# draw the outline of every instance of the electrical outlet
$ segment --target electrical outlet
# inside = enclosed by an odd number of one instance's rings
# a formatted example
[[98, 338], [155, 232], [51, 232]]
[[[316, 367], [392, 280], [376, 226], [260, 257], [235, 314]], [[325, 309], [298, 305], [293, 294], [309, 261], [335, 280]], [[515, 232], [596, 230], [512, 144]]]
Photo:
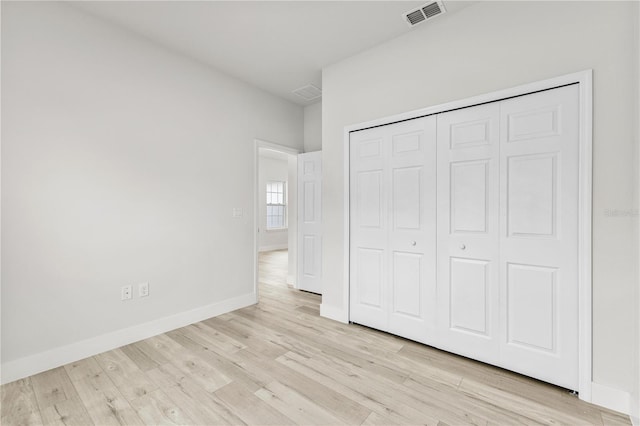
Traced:
[[121, 288], [121, 300], [128, 300], [132, 298], [132, 286], [130, 285], [126, 285]]
[[138, 285], [139, 297], [144, 297], [149, 296], [149, 283], [147, 282], [143, 282], [145, 283], [141, 283]]

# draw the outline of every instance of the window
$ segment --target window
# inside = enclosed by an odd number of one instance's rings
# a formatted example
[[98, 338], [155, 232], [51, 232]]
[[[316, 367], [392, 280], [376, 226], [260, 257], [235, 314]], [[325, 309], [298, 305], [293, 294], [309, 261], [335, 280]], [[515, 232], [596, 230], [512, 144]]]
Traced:
[[286, 209], [287, 198], [286, 189], [286, 182], [278, 181], [267, 182], [266, 191], [266, 202], [267, 206], [266, 217], [267, 221], [266, 226], [266, 230], [282, 229], [287, 227]]

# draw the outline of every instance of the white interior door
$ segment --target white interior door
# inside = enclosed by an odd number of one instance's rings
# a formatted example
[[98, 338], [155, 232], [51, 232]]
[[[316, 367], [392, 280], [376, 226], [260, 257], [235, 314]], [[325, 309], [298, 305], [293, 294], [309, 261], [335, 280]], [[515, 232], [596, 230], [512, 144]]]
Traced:
[[322, 151], [298, 154], [298, 265], [297, 269], [298, 273], [297, 288], [301, 290], [322, 294], [322, 280], [321, 276], [322, 264], [322, 219], [321, 215], [322, 179]]
[[495, 363], [499, 360], [498, 298], [499, 294], [499, 224], [498, 219], [499, 185], [499, 104], [493, 103], [445, 113], [438, 115], [438, 264], [438, 308], [441, 347], [454, 352], [488, 362]]
[[352, 321], [422, 341], [435, 323], [435, 207], [433, 201], [435, 197], [435, 117], [428, 117], [353, 133], [350, 138], [350, 206], [351, 210], [350, 273], [350, 317]]
[[501, 366], [571, 389], [578, 389], [578, 188], [579, 166], [579, 86], [573, 85], [508, 100], [501, 103], [501, 151], [500, 155], [501, 195], [500, 209], [501, 225], [501, 322], [502, 329]]

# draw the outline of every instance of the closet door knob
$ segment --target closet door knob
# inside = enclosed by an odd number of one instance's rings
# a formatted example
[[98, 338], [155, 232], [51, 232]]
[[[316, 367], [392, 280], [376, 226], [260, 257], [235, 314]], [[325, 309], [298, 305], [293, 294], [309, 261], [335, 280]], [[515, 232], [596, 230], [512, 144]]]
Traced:
[[416, 246], [417, 242], [416, 244], [416, 241], [412, 241], [411, 244], [412, 246]]
[[460, 248], [461, 250], [465, 250], [466, 249], [466, 245], [464, 244], [460, 244]]

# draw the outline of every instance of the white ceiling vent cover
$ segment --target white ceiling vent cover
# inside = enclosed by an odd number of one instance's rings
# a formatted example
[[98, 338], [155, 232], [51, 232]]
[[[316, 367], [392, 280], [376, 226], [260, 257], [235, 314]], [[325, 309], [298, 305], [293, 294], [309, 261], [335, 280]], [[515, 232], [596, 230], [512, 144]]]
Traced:
[[310, 101], [321, 97], [322, 95], [321, 89], [313, 85], [310, 84], [299, 88], [293, 91], [293, 93], [308, 101]]
[[417, 9], [412, 10], [402, 15], [410, 27], [412, 27], [420, 23], [433, 18], [442, 14], [446, 13], [446, 9], [442, 1], [436, 1], [427, 4]]

